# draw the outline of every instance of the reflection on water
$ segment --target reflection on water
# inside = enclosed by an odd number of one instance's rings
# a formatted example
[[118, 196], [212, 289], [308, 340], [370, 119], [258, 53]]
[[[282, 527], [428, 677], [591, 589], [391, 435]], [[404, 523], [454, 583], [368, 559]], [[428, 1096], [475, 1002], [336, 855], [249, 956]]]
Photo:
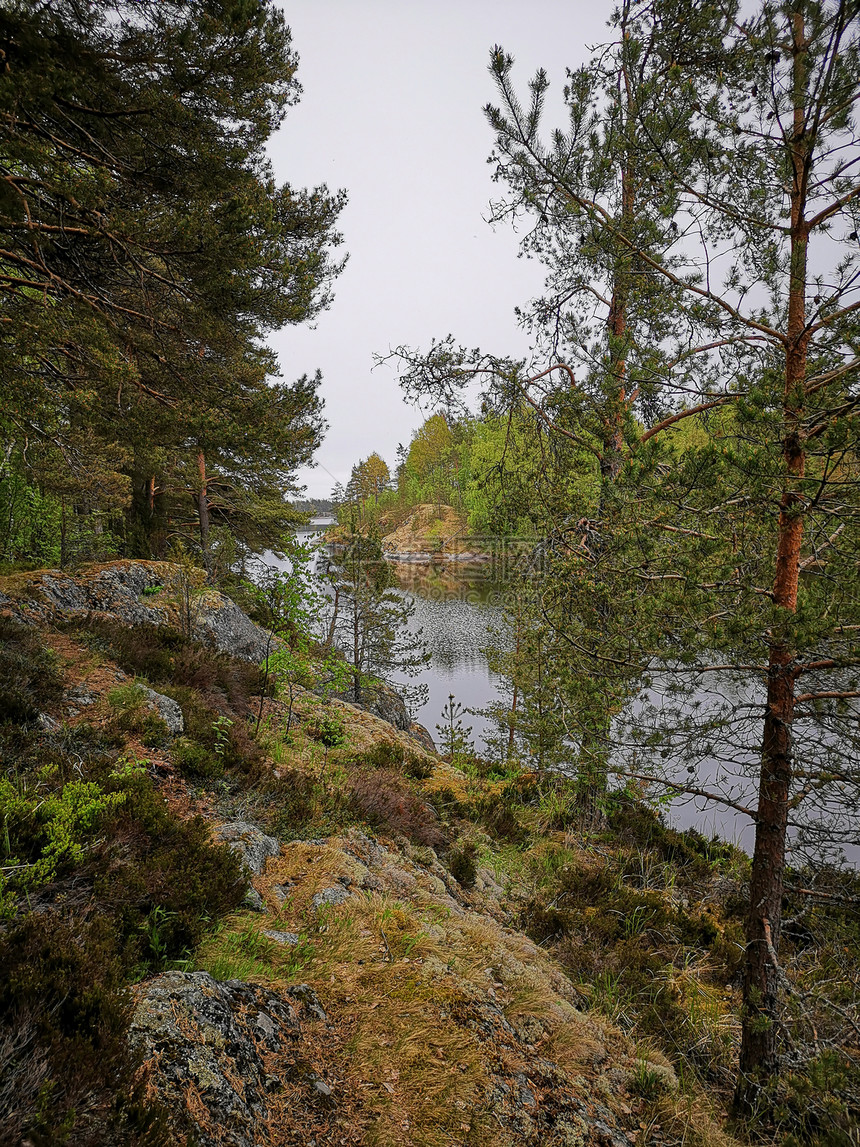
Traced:
[[[481, 709], [497, 698], [497, 680], [487, 666], [485, 648], [492, 640], [492, 629], [500, 624], [503, 600], [502, 587], [491, 580], [489, 566], [448, 563], [428, 565], [393, 561], [391, 567], [400, 591], [416, 608], [410, 627], [413, 632], [420, 630], [433, 660], [413, 683], [420, 681], [428, 686], [428, 702], [414, 711], [413, 718], [437, 737], [436, 727], [451, 693], [467, 709]], [[296, 534], [305, 545], [317, 542], [333, 519], [317, 518]], [[479, 751], [485, 748], [484, 736], [489, 730], [489, 722], [477, 715], [468, 715], [463, 724], [472, 726], [472, 736]], [[274, 562], [283, 569], [289, 563]]]
[[[483, 708], [497, 696], [497, 680], [487, 667], [485, 649], [492, 639], [492, 629], [501, 623], [501, 594], [498, 586], [487, 580], [481, 568], [420, 566], [409, 563], [391, 563], [400, 589], [414, 604], [415, 612], [411, 625], [413, 631], [421, 630], [433, 660], [420, 678], [429, 687], [429, 701], [415, 713], [415, 719], [436, 736], [436, 726], [451, 693], [461, 705], [470, 709]], [[476, 747], [483, 750], [488, 724], [480, 715], [471, 715], [463, 722], [472, 726]]]

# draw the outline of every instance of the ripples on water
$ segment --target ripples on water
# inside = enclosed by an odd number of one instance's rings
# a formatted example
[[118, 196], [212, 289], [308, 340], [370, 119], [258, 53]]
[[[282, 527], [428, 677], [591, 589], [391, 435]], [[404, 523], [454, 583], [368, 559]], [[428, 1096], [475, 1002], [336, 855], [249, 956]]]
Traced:
[[[442, 720], [442, 711], [452, 693], [458, 703], [469, 709], [481, 709], [497, 698], [497, 680], [487, 667], [486, 648], [493, 640], [493, 632], [502, 622], [502, 597], [498, 587], [488, 581], [482, 569], [418, 566], [405, 563], [391, 563], [401, 591], [414, 604], [415, 612], [411, 625], [414, 633], [420, 629], [433, 660], [420, 678], [429, 688], [429, 701], [415, 713], [415, 718], [436, 736], [435, 725]], [[464, 725], [471, 725], [477, 749], [484, 749], [489, 723], [477, 713], [463, 717]]]

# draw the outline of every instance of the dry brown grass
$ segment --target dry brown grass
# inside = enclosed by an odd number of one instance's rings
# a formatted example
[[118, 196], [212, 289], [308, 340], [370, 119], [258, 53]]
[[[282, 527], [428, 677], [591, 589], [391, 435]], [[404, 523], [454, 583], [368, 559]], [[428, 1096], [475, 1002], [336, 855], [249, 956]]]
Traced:
[[[355, 1124], [346, 1140], [374, 1147], [447, 1147], [456, 1143], [497, 1147], [506, 1140], [486, 1105], [493, 1072], [512, 1073], [527, 1066], [528, 1055], [548, 1055], [572, 1078], [590, 1076], [607, 1057], [608, 1045], [617, 1043], [615, 1063], [631, 1056], [625, 1040], [599, 1021], [581, 1014], [562, 993], [563, 977], [536, 945], [487, 917], [462, 911], [446, 894], [429, 891], [430, 881], [413, 881], [409, 897], [396, 894], [409, 862], [390, 851], [367, 866], [349, 853], [350, 839], [330, 839], [325, 846], [302, 841], [286, 845], [255, 883], [270, 911], [263, 917], [237, 916], [233, 927], [290, 930], [302, 936], [300, 971], [291, 966], [296, 950], [271, 946], [257, 976], [277, 988], [298, 978], [315, 989], [342, 1037], [337, 1064], [352, 1097]], [[517, 1038], [480, 1030], [471, 1020], [475, 1006], [504, 1016], [519, 1034]], [[349, 880], [351, 895], [343, 904], [318, 910], [312, 904], [314, 893]], [[289, 898], [280, 905], [273, 886], [290, 885]], [[368, 876], [381, 888], [361, 889]]]
[[720, 1114], [700, 1090], [692, 1094], [664, 1095], [651, 1106], [647, 1116], [642, 1121], [645, 1125], [637, 1142], [637, 1147], [651, 1147], [658, 1134], [665, 1140], [679, 1147], [741, 1147], [741, 1141], [722, 1128]]

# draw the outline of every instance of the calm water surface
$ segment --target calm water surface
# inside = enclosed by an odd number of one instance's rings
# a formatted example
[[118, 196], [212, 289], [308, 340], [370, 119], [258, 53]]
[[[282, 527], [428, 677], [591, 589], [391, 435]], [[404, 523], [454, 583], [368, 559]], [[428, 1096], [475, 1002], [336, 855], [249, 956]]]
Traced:
[[[410, 680], [428, 685], [429, 698], [426, 704], [414, 710], [413, 717], [437, 739], [436, 725], [442, 721], [442, 712], [451, 693], [465, 709], [481, 708], [497, 698], [497, 678], [489, 671], [484, 650], [492, 639], [492, 629], [502, 621], [499, 587], [493, 584], [485, 567], [470, 567], [451, 564], [438, 567], [408, 563], [391, 563], [400, 591], [416, 608], [410, 628], [414, 633], [420, 630], [433, 659], [420, 676]], [[483, 750], [488, 722], [477, 714], [462, 718], [464, 725], [470, 726], [477, 746]], [[314, 542], [334, 519], [316, 518], [298, 535], [301, 541]]]
[[[437, 724], [442, 723], [442, 711], [451, 695], [465, 708], [476, 711], [499, 699], [499, 679], [488, 669], [485, 651], [502, 619], [503, 587], [493, 581], [489, 568], [448, 563], [437, 566], [392, 562], [400, 592], [416, 606], [411, 629], [421, 632], [433, 659], [417, 679], [429, 687], [429, 700], [412, 714], [438, 740]], [[756, 752], [747, 751], [743, 743], [757, 745], [763, 700], [755, 686], [737, 689], [730, 681], [715, 682], [715, 691], [737, 709], [748, 710], [752, 724], [736, 745], [735, 766], [730, 777], [724, 765], [702, 753], [698, 758], [694, 784], [707, 789], [716, 784], [718, 791], [729, 791], [736, 801], [748, 807], [755, 804]], [[699, 798], [685, 796], [672, 801], [664, 810], [668, 820], [681, 828], [693, 827], [709, 836], [716, 835], [751, 850], [754, 830], [747, 816]], [[470, 725], [477, 750], [482, 751], [490, 723], [474, 711], [462, 718], [464, 725]], [[307, 542], [318, 540], [333, 518], [317, 518], [298, 537]], [[708, 693], [694, 692], [690, 701], [707, 707]], [[848, 848], [848, 855], [855, 864], [860, 854], [857, 848]], [[659, 697], [651, 699], [659, 706]]]

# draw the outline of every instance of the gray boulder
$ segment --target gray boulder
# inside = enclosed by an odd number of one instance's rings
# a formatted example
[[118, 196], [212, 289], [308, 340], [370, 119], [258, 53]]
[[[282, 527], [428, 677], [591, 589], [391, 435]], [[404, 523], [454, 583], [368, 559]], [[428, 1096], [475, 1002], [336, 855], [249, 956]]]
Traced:
[[244, 896], [241, 906], [248, 910], [262, 913], [266, 913], [266, 906], [261, 895], [254, 887], [249, 885]]
[[341, 885], [335, 885], [335, 886], [322, 890], [312, 897], [312, 903], [314, 907], [318, 909], [328, 906], [335, 906], [341, 904], [350, 898], [351, 893]]
[[37, 605], [48, 606], [43, 612], [68, 618], [86, 615], [93, 612], [111, 615], [126, 625], [163, 625], [169, 621], [166, 609], [156, 604], [145, 604], [139, 600], [139, 596], [161, 584], [161, 578], [151, 565], [145, 563], [123, 562], [99, 570], [95, 573], [74, 576], [56, 571], [43, 574], [37, 586]]
[[438, 751], [436, 745], [430, 733], [426, 727], [416, 722], [412, 722], [409, 727], [409, 736], [429, 752], [434, 754]]
[[379, 681], [362, 689], [360, 701], [356, 702], [353, 688], [336, 695], [340, 699], [357, 706], [388, 722], [400, 731], [410, 732], [411, 717], [403, 698], [387, 683]]
[[270, 639], [268, 634], [251, 620], [233, 601], [222, 594], [210, 592], [199, 606], [193, 627], [195, 638], [237, 658], [255, 663], [262, 662], [270, 652], [274, 651], [280, 643], [275, 639]]
[[136, 989], [136, 1002], [129, 1031], [129, 1041], [148, 1067], [148, 1082], [177, 1123], [190, 1130], [201, 1147], [225, 1144], [231, 1147], [253, 1147], [269, 1141], [267, 1131], [275, 1095], [281, 1090], [282, 1080], [300, 1076], [296, 1046], [301, 1034], [300, 1018], [326, 1019], [318, 1001], [306, 987], [275, 992], [261, 986], [237, 981], [216, 981], [206, 972], [186, 973], [171, 971], [160, 975]]
[[276, 839], [264, 833], [259, 827], [244, 821], [234, 821], [223, 825], [214, 832], [215, 841], [227, 843], [230, 847], [242, 860], [253, 875], [260, 875], [267, 859], [280, 855], [280, 845]]
[[[43, 622], [61, 619], [85, 618], [94, 612], [129, 626], [179, 626], [178, 603], [189, 588], [188, 577], [179, 566], [164, 562], [122, 561], [73, 574], [53, 570], [36, 573], [17, 599], [4, 597], [0, 605], [9, 604], [23, 620]], [[191, 573], [190, 628], [194, 638], [234, 657], [256, 663], [265, 659], [269, 646], [269, 635], [248, 617], [233, 601], [218, 591], [203, 586], [204, 572], [194, 569]]]
[[161, 694], [146, 686], [139, 686], [148, 701], [157, 711], [159, 716], [167, 726], [171, 735], [178, 736], [184, 732], [184, 720], [180, 705], [173, 699]]
[[85, 685], [77, 685], [66, 690], [63, 699], [69, 706], [86, 707], [92, 705], [98, 700], [98, 695]]
[[280, 945], [295, 946], [299, 944], [300, 939], [298, 934], [292, 932], [273, 929], [262, 931], [262, 933], [265, 937]]

